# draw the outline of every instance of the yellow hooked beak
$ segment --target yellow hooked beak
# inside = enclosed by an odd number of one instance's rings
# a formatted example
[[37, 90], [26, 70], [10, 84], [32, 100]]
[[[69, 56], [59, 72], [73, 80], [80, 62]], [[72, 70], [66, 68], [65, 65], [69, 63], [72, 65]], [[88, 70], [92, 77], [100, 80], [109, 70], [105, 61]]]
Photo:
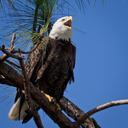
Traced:
[[72, 24], [72, 16], [68, 16], [70, 17], [64, 22], [64, 25], [70, 28], [71, 28]]

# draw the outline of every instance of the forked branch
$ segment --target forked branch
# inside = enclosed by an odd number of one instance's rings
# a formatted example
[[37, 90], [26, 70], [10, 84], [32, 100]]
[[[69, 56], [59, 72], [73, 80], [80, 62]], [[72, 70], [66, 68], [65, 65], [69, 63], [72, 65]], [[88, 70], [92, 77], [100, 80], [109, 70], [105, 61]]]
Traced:
[[124, 105], [128, 104], [128, 99], [123, 99], [125, 100], [118, 100], [109, 102], [98, 106], [90, 110], [81, 116], [79, 118], [75, 125], [75, 127], [79, 127], [87, 118], [100, 111], [107, 109], [111, 107], [119, 106], [120, 105]]
[[[13, 33], [10, 43], [10, 47], [7, 49], [11, 52], [10, 53], [13, 51], [14, 47], [15, 39], [16, 39], [16, 35], [17, 34]], [[8, 57], [8, 56], [5, 52], [1, 58], [0, 56], [0, 62], [3, 61], [5, 61]], [[0, 48], [0, 50], [4, 50], [4, 48]]]

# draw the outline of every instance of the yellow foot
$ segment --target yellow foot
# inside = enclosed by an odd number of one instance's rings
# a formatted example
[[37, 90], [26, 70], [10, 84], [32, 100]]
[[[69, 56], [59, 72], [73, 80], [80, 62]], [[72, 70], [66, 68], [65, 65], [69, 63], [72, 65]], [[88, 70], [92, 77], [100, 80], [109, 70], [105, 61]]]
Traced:
[[54, 98], [49, 95], [45, 93], [44, 93], [47, 98], [48, 98], [49, 102], [53, 102]]
[[42, 91], [40, 92], [42, 93], [48, 98], [49, 102], [53, 102], [54, 100], [54, 98], [47, 94]]
[[59, 104], [57, 103], [55, 98], [47, 94], [42, 91], [40, 92], [42, 93], [48, 98], [49, 102], [50, 102], [57, 105], [57, 110], [61, 110], [61, 108]]
[[60, 105], [57, 103], [57, 110], [59, 110], [60, 112], [61, 108]]

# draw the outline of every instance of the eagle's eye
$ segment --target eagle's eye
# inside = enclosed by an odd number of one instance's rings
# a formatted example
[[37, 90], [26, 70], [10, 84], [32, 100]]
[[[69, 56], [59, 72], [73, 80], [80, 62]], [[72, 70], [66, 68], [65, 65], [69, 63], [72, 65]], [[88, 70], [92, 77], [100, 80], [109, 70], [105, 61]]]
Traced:
[[65, 21], [65, 19], [60, 20], [63, 21]]

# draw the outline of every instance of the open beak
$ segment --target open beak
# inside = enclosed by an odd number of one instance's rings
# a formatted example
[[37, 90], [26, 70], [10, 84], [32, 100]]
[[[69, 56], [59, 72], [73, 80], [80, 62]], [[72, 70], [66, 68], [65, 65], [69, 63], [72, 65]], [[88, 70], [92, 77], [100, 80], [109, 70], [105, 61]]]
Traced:
[[66, 26], [71, 27], [72, 25], [72, 17], [70, 16], [68, 20], [63, 24]]

